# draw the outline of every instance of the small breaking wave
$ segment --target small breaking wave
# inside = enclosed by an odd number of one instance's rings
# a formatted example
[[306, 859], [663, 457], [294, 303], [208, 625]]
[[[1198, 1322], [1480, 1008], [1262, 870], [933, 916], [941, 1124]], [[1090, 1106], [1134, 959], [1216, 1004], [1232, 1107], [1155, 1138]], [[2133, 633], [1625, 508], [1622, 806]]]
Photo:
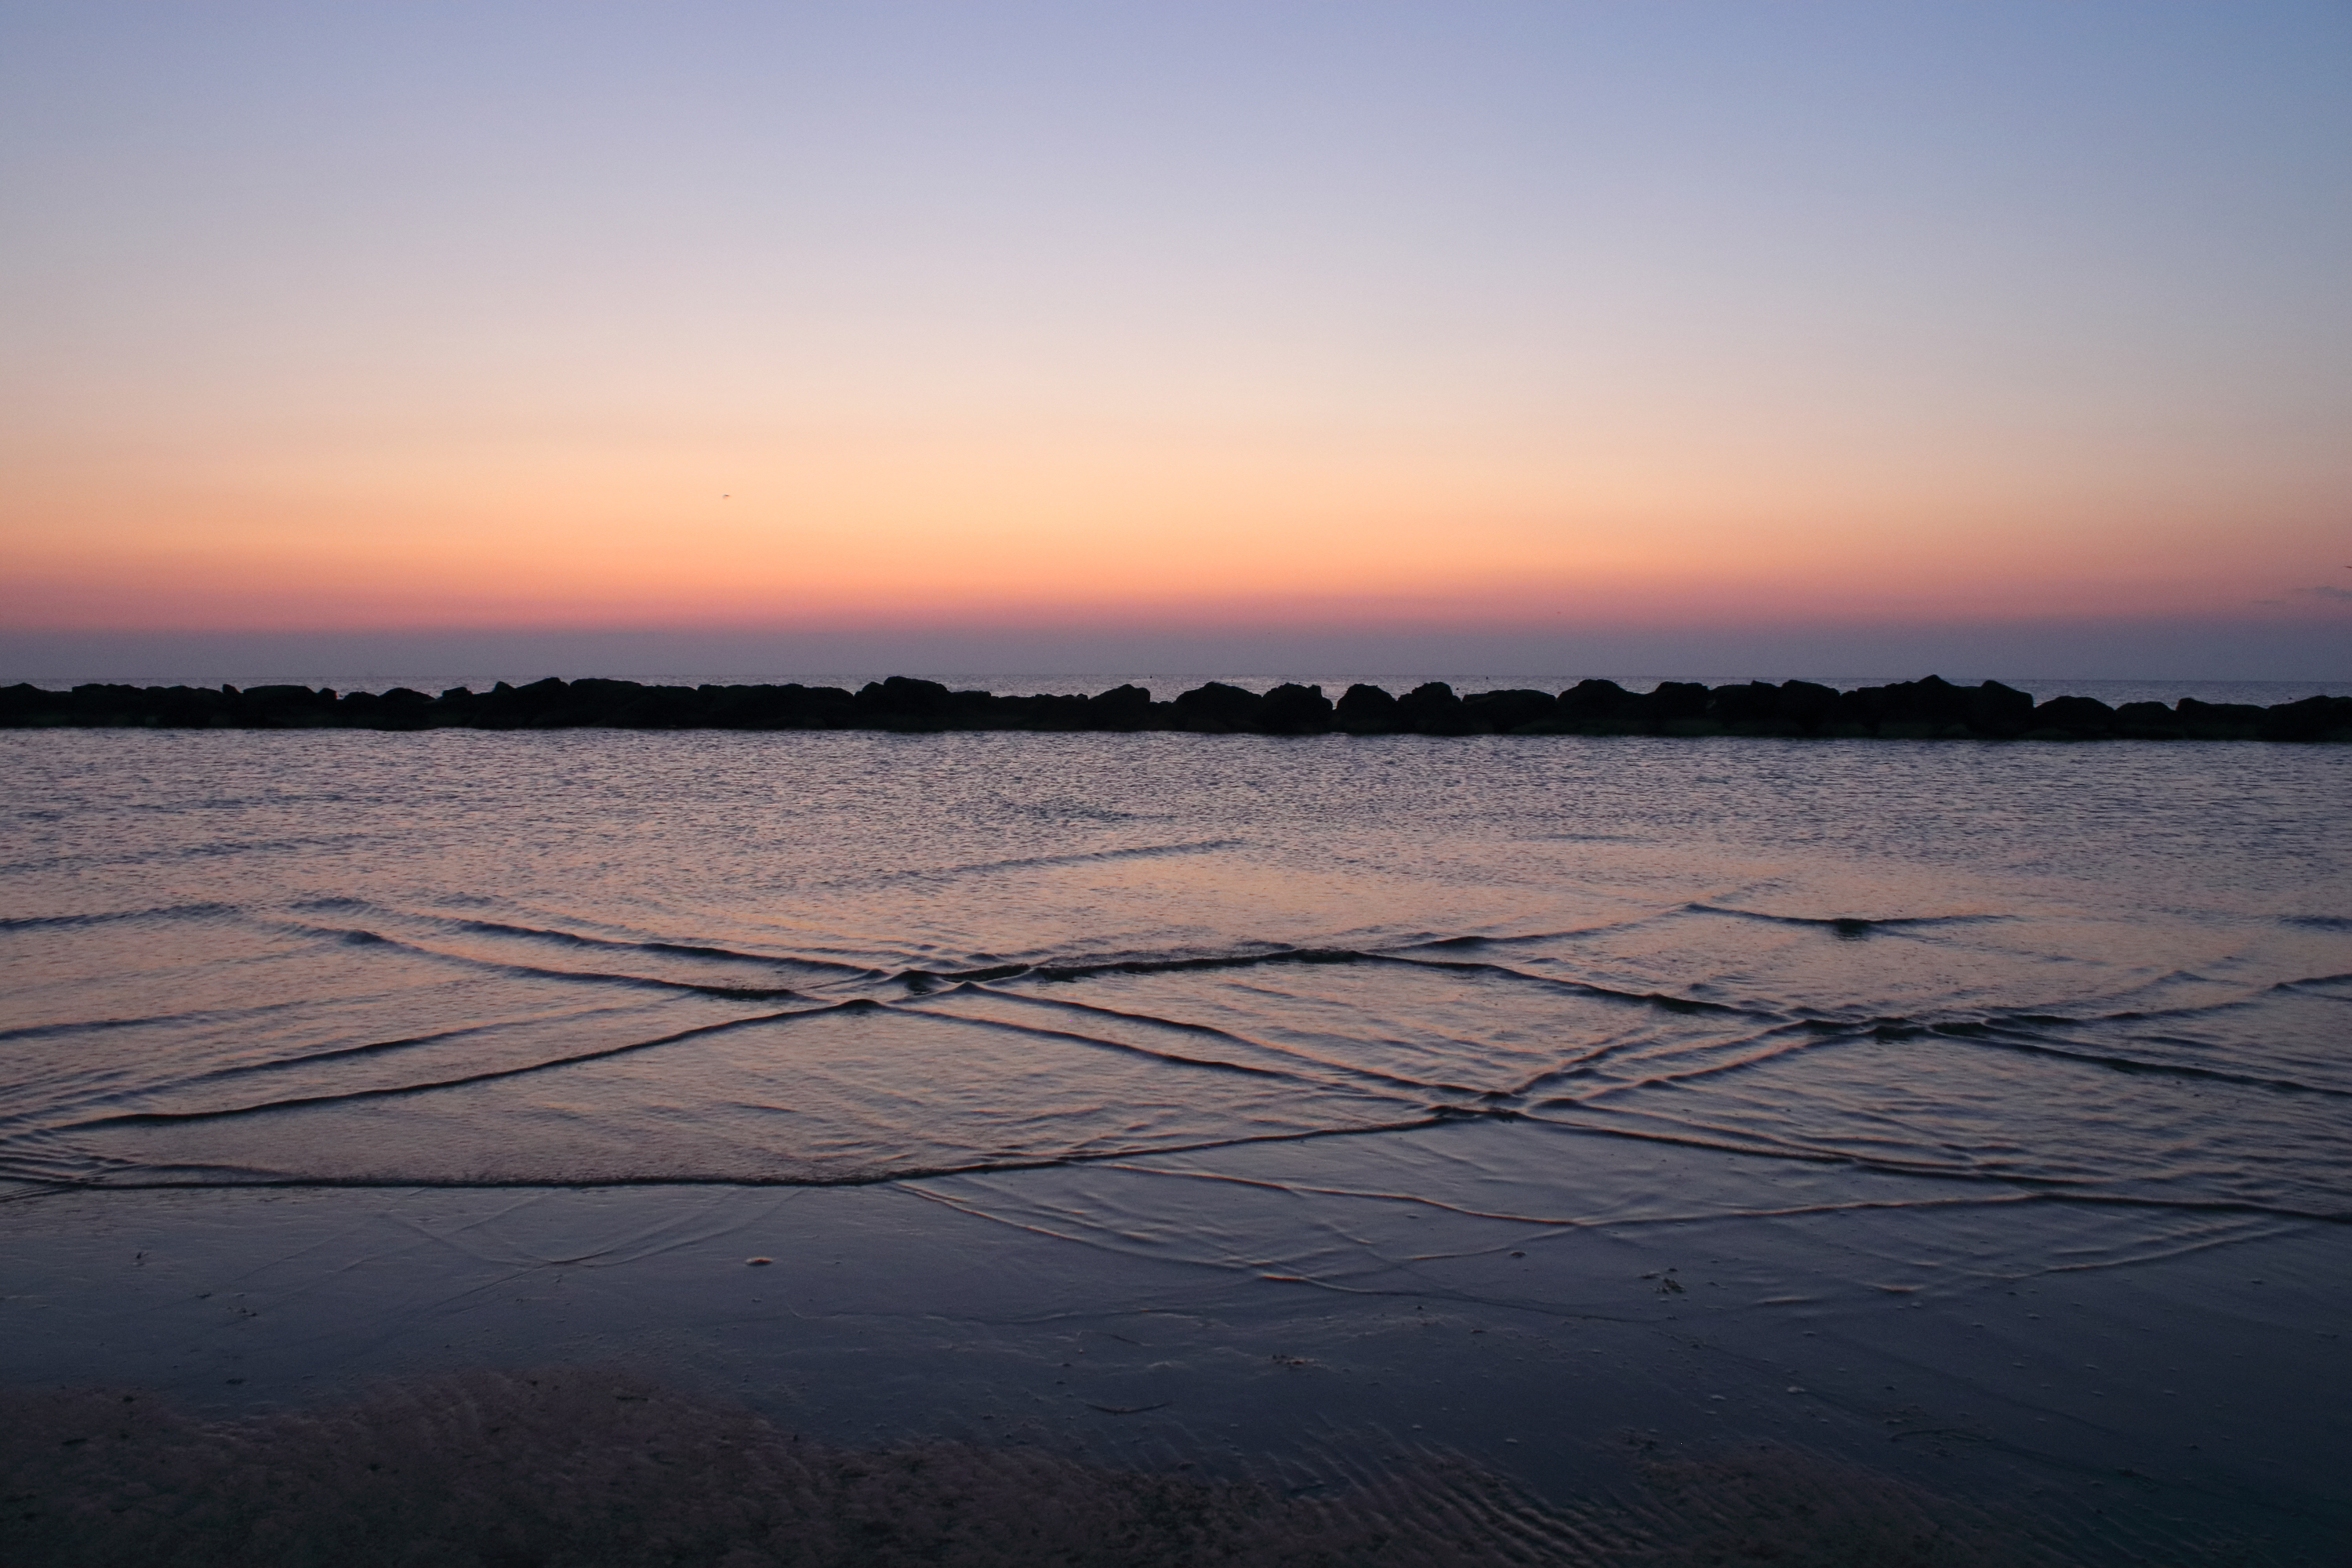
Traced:
[[1681, 906], [1686, 912], [1715, 915], [1779, 924], [1824, 929], [1844, 938], [1865, 937], [1881, 931], [1933, 930], [1940, 928], [2012, 922], [2020, 917], [1999, 913], [1963, 913], [1921, 916], [1800, 916], [1693, 901]]
[[863, 873], [853, 877], [834, 879], [819, 885], [830, 888], [909, 883], [946, 882], [963, 878], [1008, 872], [1186, 856], [1244, 847], [1245, 839], [1219, 838], [1051, 855], [1043, 855]]
[[242, 913], [239, 906], [219, 902], [203, 902], [121, 910], [101, 910], [79, 913], [0, 918], [0, 933], [51, 930], [70, 931], [128, 923], [206, 919]]
[[[859, 999], [796, 1012], [784, 1012], [701, 1026], [655, 1037], [509, 1068], [382, 1088], [362, 1089], [200, 1110], [125, 1112], [66, 1123], [61, 1131], [115, 1126], [150, 1126], [221, 1121], [293, 1110], [401, 1098], [515, 1079], [656, 1048], [761, 1023], [772, 1023], [816, 1013], [876, 1005]], [[385, 1042], [385, 1048], [414, 1047], [426, 1040]], [[341, 1055], [366, 1055], [373, 1047], [358, 1047]]]

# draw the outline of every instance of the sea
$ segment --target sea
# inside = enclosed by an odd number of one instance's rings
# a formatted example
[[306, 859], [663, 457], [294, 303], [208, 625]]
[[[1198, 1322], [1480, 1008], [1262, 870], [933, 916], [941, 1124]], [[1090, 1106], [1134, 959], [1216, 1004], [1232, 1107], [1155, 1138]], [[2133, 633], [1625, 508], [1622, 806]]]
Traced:
[[[139, 1387], [226, 1417], [469, 1366], [622, 1365], [838, 1445], [990, 1444], [1337, 1494], [1404, 1464], [1466, 1466], [1560, 1510], [1612, 1507], [1660, 1462], [1759, 1452], [1999, 1515], [2053, 1562], [2342, 1563], [2352, 1513], [2352, 748], [2252, 743], [1002, 733], [50, 731], [0, 733], [0, 1384]], [[2319, 685], [2013, 681], [2037, 694], [2280, 702]], [[1203, 677], [940, 677], [999, 691], [1099, 690], [1132, 679], [1163, 699]], [[432, 689], [488, 680], [408, 675], [306, 683]], [[1566, 682], [1457, 676], [1458, 689]]]

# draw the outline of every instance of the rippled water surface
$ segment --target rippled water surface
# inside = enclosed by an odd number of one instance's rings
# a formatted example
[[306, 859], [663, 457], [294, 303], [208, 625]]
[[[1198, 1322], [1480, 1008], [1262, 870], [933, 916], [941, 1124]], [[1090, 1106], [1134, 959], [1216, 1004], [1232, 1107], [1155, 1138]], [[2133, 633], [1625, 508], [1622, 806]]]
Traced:
[[[2352, 749], [2255, 745], [817, 733], [58, 733], [0, 735], [6, 784], [0, 1174], [26, 1194], [69, 1188], [869, 1184], [1104, 1258], [1144, 1258], [1372, 1295], [1423, 1290], [1570, 1315], [1617, 1313], [1617, 1264], [1533, 1270], [1577, 1237], [1676, 1231], [1759, 1302], [1826, 1300], [1782, 1273], [1905, 1293], [1940, 1275], [2015, 1282], [2305, 1237], [2319, 1301], [2345, 1284], [2338, 1223], [2352, 1215]], [[2305, 1359], [2341, 1373], [2323, 1307], [2282, 1319]], [[1840, 1215], [1913, 1229], [1821, 1232]]]
[[1026, 735], [167, 735], [101, 733], [8, 736], [16, 852], [5, 868], [9, 1106], [0, 1171], [21, 1179], [88, 1183], [844, 1182], [1494, 1117], [1937, 1178], [1937, 1194], [2030, 1195], [2291, 1216], [2352, 1214], [2352, 914], [2337, 817], [2352, 773], [2334, 748], [2083, 746]]

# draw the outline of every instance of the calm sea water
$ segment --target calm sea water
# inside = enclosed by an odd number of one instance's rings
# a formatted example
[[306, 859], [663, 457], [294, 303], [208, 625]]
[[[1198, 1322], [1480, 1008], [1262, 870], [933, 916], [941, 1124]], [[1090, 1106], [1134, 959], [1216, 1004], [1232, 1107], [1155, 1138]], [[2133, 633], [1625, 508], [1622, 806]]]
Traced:
[[[1042, 1322], [1076, 1281], [1149, 1268], [1238, 1290], [1313, 1287], [1330, 1321], [1415, 1305], [1553, 1325], [1514, 1386], [1570, 1377], [1563, 1324], [1686, 1324], [1712, 1311], [1718, 1347], [1769, 1319], [1787, 1337], [1686, 1386], [1693, 1430], [1747, 1398], [1835, 1402], [1802, 1419], [1885, 1442], [1895, 1365], [1959, 1389], [1950, 1425], [2062, 1468], [2104, 1444], [2157, 1443], [2185, 1486], [2317, 1519], [2341, 1507], [2342, 1408], [2266, 1405], [2344, 1382], [2341, 1306], [2352, 1198], [2352, 749], [2254, 745], [832, 733], [89, 732], [0, 734], [7, 850], [0, 873], [0, 1176], [35, 1202], [137, 1202], [155, 1191], [630, 1191], [780, 1195], [848, 1184], [1057, 1259], [1000, 1278], [969, 1244], [947, 1292], [987, 1296], [991, 1323]], [[2114, 1278], [2142, 1293], [2095, 1301], [2109, 1346], [2043, 1340], [2037, 1289]], [[1132, 1376], [1178, 1378], [1203, 1409], [1211, 1353], [1161, 1346]], [[1417, 1433], [1448, 1401], [1430, 1384], [1377, 1419]], [[729, 1220], [720, 1252], [788, 1246]], [[2231, 1450], [2268, 1419], [2285, 1457]], [[1092, 1410], [1156, 1410], [1143, 1384]], [[1353, 1350], [1379, 1389], [1380, 1336]], [[1454, 1440], [1499, 1437], [1491, 1410]], [[1917, 1338], [1931, 1302], [1950, 1337]]]
[[1489, 738], [1275, 741], [1153, 736], [125, 734], [104, 731], [6, 736], [15, 851], [5, 868], [10, 1115], [0, 1174], [77, 1183], [849, 1181], [1415, 1125], [1438, 1118], [1506, 1118], [1933, 1178], [1939, 1184], [2169, 1207], [2188, 1231], [2231, 1215], [2352, 1215], [2352, 1060], [2343, 1048], [2352, 934], [2342, 822], [2352, 759], [2335, 748], [1967, 746]]

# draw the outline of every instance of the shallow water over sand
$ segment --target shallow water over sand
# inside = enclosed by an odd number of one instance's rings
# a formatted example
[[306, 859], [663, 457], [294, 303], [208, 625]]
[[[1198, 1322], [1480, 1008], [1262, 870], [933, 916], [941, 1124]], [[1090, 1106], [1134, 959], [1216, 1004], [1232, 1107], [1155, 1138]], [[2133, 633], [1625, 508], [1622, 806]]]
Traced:
[[[650, 1357], [847, 1433], [1102, 1418], [1165, 1453], [1438, 1442], [1550, 1484], [1565, 1447], [1636, 1426], [1693, 1443], [1759, 1432], [1832, 1448], [1956, 1443], [2011, 1478], [2136, 1469], [2286, 1531], [2336, 1528], [2347, 1374], [2336, 1295], [2352, 1281], [2352, 866], [2339, 826], [2352, 764], [2342, 747], [1044, 735], [78, 732], [0, 735], [8, 784], [2, 1176], [16, 1184], [11, 1377], [89, 1376], [105, 1357], [218, 1391], [375, 1370], [549, 1351]], [[479, 1304], [524, 1277], [603, 1303], [489, 1323]], [[241, 1289], [292, 1335], [254, 1339], [213, 1303]], [[1112, 1322], [1088, 1385], [1069, 1340]]]

